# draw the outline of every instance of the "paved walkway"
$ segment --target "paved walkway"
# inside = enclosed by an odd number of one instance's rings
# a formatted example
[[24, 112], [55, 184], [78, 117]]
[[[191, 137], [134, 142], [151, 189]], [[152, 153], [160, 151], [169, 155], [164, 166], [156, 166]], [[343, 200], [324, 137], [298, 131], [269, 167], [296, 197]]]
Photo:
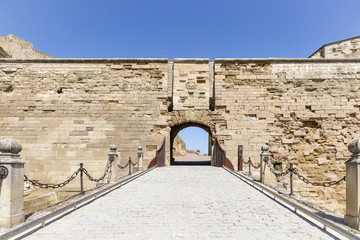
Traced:
[[120, 188], [85, 206], [27, 237], [26, 239], [154, 239], [333, 239], [331, 237], [307, 221], [272, 200], [224, 170], [220, 168], [205, 166], [173, 166], [156, 169]]

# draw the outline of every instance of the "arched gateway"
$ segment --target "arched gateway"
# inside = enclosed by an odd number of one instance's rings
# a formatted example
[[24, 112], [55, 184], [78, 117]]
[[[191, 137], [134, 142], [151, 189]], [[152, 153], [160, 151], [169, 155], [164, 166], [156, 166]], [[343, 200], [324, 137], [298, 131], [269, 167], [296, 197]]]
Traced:
[[[230, 160], [226, 156], [226, 152], [221, 146], [224, 140], [220, 141], [216, 134], [216, 130], [226, 126], [226, 122], [224, 118], [221, 114], [212, 112], [212, 111], [205, 109], [199, 109], [195, 110], [191, 109], [186, 111], [178, 110], [169, 112], [169, 120], [167, 121], [167, 125], [166, 130], [163, 135], [169, 140], [167, 141], [162, 141], [162, 143], [156, 152], [156, 157], [149, 163], [149, 167], [156, 165], [161, 166], [174, 164], [173, 147], [174, 140], [177, 134], [183, 129], [189, 127], [198, 127], [206, 131], [209, 135], [208, 143], [209, 149], [209, 155], [211, 155], [211, 165], [218, 166], [226, 165], [228, 168], [234, 169], [233, 165]], [[159, 159], [157, 154], [160, 154], [165, 159]], [[213, 154], [214, 150], [217, 151], [217, 155]], [[165, 146], [166, 143], [169, 144], [169, 147]], [[163, 152], [166, 150], [166, 153]]]
[[182, 130], [188, 127], [198, 127], [204, 130], [208, 133], [209, 136], [208, 141], [208, 154], [211, 155], [212, 151], [212, 147], [213, 137], [214, 137], [211, 132], [210, 127], [197, 123], [189, 122], [178, 125], [175, 125], [171, 128], [170, 133], [170, 164], [173, 165], [175, 160], [174, 157], [174, 140], [178, 133]]
[[[170, 165], [175, 164], [174, 154], [174, 150], [173, 146], [174, 144], [174, 140], [177, 134], [183, 129], [189, 127], [198, 127], [204, 130], [209, 134], [208, 143], [208, 152], [211, 157], [211, 165], [219, 167], [223, 166], [223, 165], [233, 170], [234, 170], [233, 164], [231, 162], [226, 156], [226, 152], [221, 145], [219, 140], [211, 131], [210, 127], [199, 123], [191, 122], [187, 122], [172, 126], [170, 132]], [[168, 155], [166, 152], [166, 137], [164, 137], [159, 147], [156, 151], [156, 155], [150, 163], [149, 162], [148, 168], [155, 166], [162, 167], [166, 165], [166, 156]]]

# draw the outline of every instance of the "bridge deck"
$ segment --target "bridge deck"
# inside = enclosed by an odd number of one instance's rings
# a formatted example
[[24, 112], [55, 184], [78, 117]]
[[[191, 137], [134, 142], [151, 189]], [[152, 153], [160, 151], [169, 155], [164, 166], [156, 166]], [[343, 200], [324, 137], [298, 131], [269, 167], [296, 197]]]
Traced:
[[206, 166], [172, 166], [170, 167], [158, 168], [141, 177], [68, 215], [27, 237], [26, 239], [163, 239], [334, 239], [332, 237], [307, 221], [230, 174], [221, 168]]

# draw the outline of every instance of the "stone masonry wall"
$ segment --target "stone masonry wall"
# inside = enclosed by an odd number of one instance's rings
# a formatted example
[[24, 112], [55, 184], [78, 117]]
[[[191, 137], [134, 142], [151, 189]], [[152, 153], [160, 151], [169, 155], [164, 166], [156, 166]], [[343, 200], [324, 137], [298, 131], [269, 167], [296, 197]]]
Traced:
[[[360, 98], [358, 94], [360, 87], [360, 60], [292, 59], [218, 59], [214, 61], [181, 59], [172, 61], [165, 59], [70, 59], [24, 60], [9, 59], [0, 61], [0, 139], [13, 137], [23, 144], [22, 158], [26, 161], [25, 172], [30, 178], [45, 182], [57, 183], [64, 180], [78, 168], [80, 161], [96, 177], [102, 174], [106, 163], [109, 144], [118, 145], [120, 163], [124, 165], [129, 157], [136, 158], [137, 146], [142, 145], [144, 153], [144, 168], [152, 159], [164, 135], [169, 142], [171, 128], [176, 125], [194, 123], [209, 127], [212, 136], [218, 136], [235, 168], [237, 168], [237, 145], [244, 145], [244, 159], [251, 157], [259, 162], [260, 147], [268, 143], [275, 162], [282, 162], [284, 170], [292, 161], [302, 174], [312, 181], [328, 181], [341, 178], [345, 173], [344, 160], [350, 156], [346, 148], [348, 141], [360, 137]], [[312, 187], [294, 178], [296, 192], [338, 211], [344, 211], [345, 183], [330, 188]], [[210, 109], [211, 96], [215, 96], [215, 110]], [[288, 187], [288, 181], [286, 177], [278, 181]], [[169, 164], [169, 143], [167, 142], [167, 164]], [[78, 183], [74, 182], [73, 187], [78, 189]]]
[[310, 57], [313, 58], [324, 58], [339, 59], [360, 58], [360, 36], [358, 37], [357, 37], [332, 43], [327, 44], [322, 47]]
[[186, 110], [190, 108], [193, 109], [208, 109], [209, 104], [210, 90], [209, 67], [210, 69], [209, 60], [207, 59], [175, 59], [174, 64], [173, 73], [174, 77], [173, 92], [173, 96], [174, 110]]
[[10, 34], [6, 36], [0, 36], [0, 58], [15, 58], [19, 59], [26, 58], [53, 58], [53, 57], [49, 55], [39, 51], [33, 48], [33, 44], [32, 43], [20, 38], [15, 36], [11, 34]]
[[[166, 123], [167, 69], [166, 61], [158, 60], [154, 61], [113, 62], [92, 64], [88, 62], [84, 63], [63, 63], [51, 62], [45, 63], [0, 63], [0, 113], [0, 135], [2, 139], [10, 137], [17, 139], [23, 144], [22, 157], [26, 161], [25, 172], [30, 178], [45, 182], [57, 183], [64, 180], [78, 168], [80, 162], [84, 162], [84, 165], [94, 177], [100, 177], [105, 168], [110, 143], [118, 146], [120, 163], [124, 166], [129, 156], [136, 160], [137, 146], [143, 146], [145, 164], [155, 156], [155, 150], [161, 142], [161, 130]], [[78, 188], [76, 181], [73, 186]]]
[[[346, 148], [350, 140], [360, 137], [360, 97], [358, 93], [360, 89], [360, 61], [344, 63], [339, 62], [253, 61], [235, 61], [219, 60], [215, 62], [216, 102], [216, 108], [225, 114], [227, 122], [227, 129], [222, 132], [226, 134], [224, 145], [228, 156], [235, 164], [236, 154], [236, 146], [240, 144], [244, 145], [244, 156], [252, 158], [259, 161], [260, 148], [264, 143], [268, 143], [274, 158], [272, 162], [282, 162], [284, 170], [291, 162], [311, 181], [328, 181], [340, 179], [345, 175], [345, 166], [344, 162], [350, 155]], [[314, 199], [320, 203], [325, 203], [329, 207], [343, 213], [345, 201], [345, 183], [330, 188], [316, 187], [307, 185], [295, 178], [295, 189], [300, 195]], [[288, 176], [282, 180], [287, 187], [288, 181]]]

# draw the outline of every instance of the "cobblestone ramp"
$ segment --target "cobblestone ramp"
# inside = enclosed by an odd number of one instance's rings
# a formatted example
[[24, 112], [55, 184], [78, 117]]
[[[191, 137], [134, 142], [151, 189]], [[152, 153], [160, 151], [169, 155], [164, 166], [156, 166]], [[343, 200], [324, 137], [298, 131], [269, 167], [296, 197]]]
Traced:
[[88, 205], [83, 207], [27, 237], [26, 239], [163, 239], [334, 239], [318, 228], [235, 177], [221, 168], [206, 166], [170, 166], [156, 169]]

